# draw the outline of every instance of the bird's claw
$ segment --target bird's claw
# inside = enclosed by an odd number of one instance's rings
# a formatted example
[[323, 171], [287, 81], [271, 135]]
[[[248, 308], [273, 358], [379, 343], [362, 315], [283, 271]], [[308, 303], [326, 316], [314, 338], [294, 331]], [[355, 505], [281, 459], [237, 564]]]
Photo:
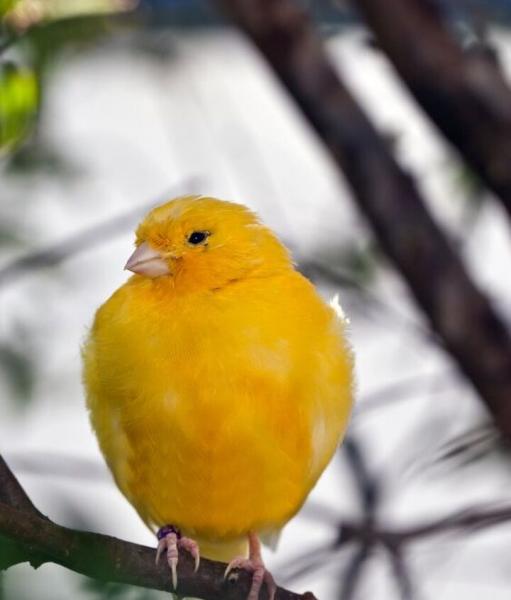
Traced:
[[277, 588], [272, 575], [266, 568], [262, 560], [253, 559], [242, 557], [235, 557], [228, 565], [224, 573], [224, 578], [227, 578], [230, 572], [236, 569], [242, 569], [252, 574], [252, 583], [247, 600], [258, 600], [260, 591], [264, 582], [267, 587], [269, 600], [274, 600]]
[[199, 547], [197, 543], [193, 539], [185, 537], [181, 537], [178, 541], [178, 547], [187, 550], [190, 554], [194, 560], [194, 574], [198, 571], [200, 564], [200, 556]]
[[176, 590], [178, 582], [177, 568], [179, 556], [179, 550], [183, 549], [188, 551], [194, 559], [194, 572], [198, 571], [200, 563], [200, 554], [198, 544], [192, 539], [184, 537], [180, 537], [176, 531], [170, 530], [171, 531], [160, 530], [163, 535], [159, 535], [159, 541], [156, 553], [155, 561], [157, 565], [162, 555], [166, 550], [167, 556], [167, 561], [170, 569], [173, 589]]
[[176, 590], [177, 588], [178, 577], [177, 574], [177, 564], [178, 560], [177, 558], [173, 558], [168, 560], [169, 566], [171, 570], [171, 576], [173, 589]]

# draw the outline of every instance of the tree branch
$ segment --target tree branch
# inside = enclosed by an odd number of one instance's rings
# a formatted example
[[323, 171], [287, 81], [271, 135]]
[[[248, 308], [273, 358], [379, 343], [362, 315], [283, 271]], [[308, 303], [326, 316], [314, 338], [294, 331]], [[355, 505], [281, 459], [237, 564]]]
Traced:
[[412, 93], [443, 133], [460, 152], [484, 181], [500, 198], [511, 219], [511, 91], [499, 69], [498, 63], [482, 52], [464, 52], [452, 37], [442, 22], [439, 10], [433, 3], [422, 0], [353, 0], [377, 38], [378, 45], [383, 49]]
[[[57, 525], [37, 511], [4, 461], [0, 458], [0, 569], [27, 561], [36, 567], [47, 562], [55, 563], [98, 580], [129, 584], [157, 590], [172, 591], [168, 566], [163, 559], [158, 567], [155, 563], [155, 549], [130, 543], [105, 535], [79, 531]], [[177, 590], [180, 596], [194, 597], [206, 600], [244, 600], [248, 595], [251, 583], [251, 576], [241, 570], [224, 580], [225, 564], [202, 558], [198, 572], [194, 574], [194, 560], [185, 553], [181, 553], [178, 568], [179, 581]], [[300, 595], [279, 587], [275, 600], [317, 600], [310, 592]], [[263, 588], [260, 596], [261, 600], [268, 600], [267, 590]]]
[[347, 541], [359, 541], [370, 546], [381, 544], [393, 552], [400, 552], [403, 545], [420, 541], [424, 539], [448, 533], [464, 533], [475, 532], [507, 522], [511, 522], [511, 505], [504, 505], [497, 508], [478, 507], [458, 511], [444, 517], [405, 527], [389, 528], [376, 524], [371, 520], [366, 519], [360, 522], [349, 520], [341, 521], [339, 528], [343, 535], [339, 539], [343, 544]]
[[37, 510], [17, 479], [7, 465], [2, 456], [0, 456], [0, 502], [24, 511], [28, 513], [32, 513], [41, 518], [47, 518]]
[[[0, 456], [0, 570], [12, 565], [28, 561], [35, 567], [52, 562], [98, 580], [134, 585], [152, 589], [171, 591], [168, 566], [164, 564], [155, 565], [155, 549], [130, 543], [105, 535], [79, 531], [57, 525], [37, 511], [5, 463]], [[493, 509], [477, 508], [454, 513], [447, 517], [404, 528], [390, 529], [376, 526], [373, 520], [360, 522], [345, 521], [341, 528], [343, 534], [338, 543], [360, 543], [366, 550], [379, 543], [398, 555], [403, 545], [436, 535], [459, 531], [474, 531], [511, 521], [511, 505]], [[249, 573], [240, 571], [226, 581], [223, 577], [226, 565], [202, 558], [199, 571], [194, 574], [194, 560], [183, 552], [178, 566], [179, 584], [177, 590], [180, 596], [191, 596], [211, 600], [243, 600], [247, 597], [251, 582]], [[316, 600], [310, 592], [300, 595], [279, 587], [276, 600]], [[269, 600], [265, 587], [261, 594], [261, 600]]]
[[398, 268], [447, 349], [481, 396], [492, 415], [495, 423], [507, 440], [511, 439], [511, 340], [505, 327], [487, 299], [470, 279], [459, 258], [429, 213], [412, 179], [399, 166], [390, 154], [386, 145], [355, 101], [329, 62], [306, 14], [290, 0], [216, 0], [255, 43], [327, 147], [353, 189], [357, 203], [369, 221], [382, 247]]
[[405, 542], [416, 541], [422, 538], [452, 532], [459, 532], [476, 531], [511, 521], [511, 506], [508, 505], [490, 510], [483, 508], [478, 508], [468, 509], [454, 513], [448, 517], [405, 528], [397, 532], [384, 532], [383, 537], [389, 540], [395, 539], [400, 543]]

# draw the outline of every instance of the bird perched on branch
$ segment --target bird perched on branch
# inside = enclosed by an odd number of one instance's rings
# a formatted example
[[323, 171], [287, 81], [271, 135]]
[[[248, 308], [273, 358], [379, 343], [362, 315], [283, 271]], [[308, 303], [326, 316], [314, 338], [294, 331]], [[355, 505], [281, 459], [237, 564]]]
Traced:
[[345, 338], [345, 320], [319, 296], [312, 284], [295, 270], [287, 250], [269, 228], [244, 206], [207, 197], [191, 196], [178, 198], [152, 210], [136, 230], [136, 248], [125, 267], [135, 274], [100, 307], [83, 350], [84, 378], [91, 418], [103, 454], [119, 487], [149, 527], [158, 532], [158, 559], [165, 551], [176, 589], [179, 550], [189, 551], [199, 565], [199, 555], [229, 562], [228, 570], [241, 568], [253, 573], [249, 600], [257, 600], [263, 582], [272, 597], [276, 587], [262, 560], [259, 540], [271, 540], [300, 508], [340, 442], [346, 427], [352, 400], [352, 356]]

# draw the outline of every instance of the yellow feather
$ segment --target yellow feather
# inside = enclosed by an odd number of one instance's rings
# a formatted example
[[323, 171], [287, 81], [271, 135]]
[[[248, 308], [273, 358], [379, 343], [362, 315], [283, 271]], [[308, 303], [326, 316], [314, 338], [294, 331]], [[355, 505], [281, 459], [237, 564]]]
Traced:
[[[165, 258], [171, 274], [155, 278], [133, 275], [98, 311], [84, 350], [84, 378], [91, 418], [99, 443], [118, 486], [152, 529], [170, 523], [199, 541], [203, 555], [226, 560], [243, 550], [248, 531], [268, 533], [279, 529], [297, 512], [331, 458], [344, 433], [352, 402], [352, 357], [344, 335], [344, 321], [320, 297], [312, 285], [293, 268], [286, 248], [246, 207], [210, 198], [184, 197], [170, 202], [152, 211], [137, 230], [137, 244], [147, 243]], [[192, 231], [208, 231], [207, 242], [194, 248], [187, 240]]]

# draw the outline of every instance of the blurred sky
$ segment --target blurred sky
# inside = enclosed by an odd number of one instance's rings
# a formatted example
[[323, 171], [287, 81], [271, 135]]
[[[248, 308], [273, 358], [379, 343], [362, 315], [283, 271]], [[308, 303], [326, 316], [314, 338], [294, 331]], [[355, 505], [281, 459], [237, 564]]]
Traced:
[[[132, 211], [125, 227], [104, 233], [93, 248], [75, 255], [55, 269], [38, 271], [0, 286], [0, 338], [13, 340], [35, 359], [36, 377], [30, 405], [20, 408], [6, 379], [0, 383], [0, 448], [39, 508], [60, 523], [90, 528], [153, 546], [155, 541], [108, 476], [88, 422], [80, 379], [80, 347], [96, 308], [128, 277], [122, 268], [132, 248], [135, 211], [182, 193], [202, 193], [242, 202], [255, 209], [292, 249], [298, 263], [339, 255], [347, 246], [367, 246], [369, 236], [328, 156], [253, 49], [231, 29], [166, 30], [119, 33], [89, 49], [62, 59], [47, 88], [40, 133], [66, 167], [58, 174], [44, 170], [21, 176], [3, 170], [1, 217], [24, 242], [1, 252], [0, 269], [22, 254], [74, 236], [85, 229]], [[510, 497], [511, 477], [504, 461], [488, 460], [483, 467], [446, 471], [433, 460], [444, 442], [485, 418], [480, 402], [457, 377], [451, 363], [425, 333], [426, 327], [396, 275], [384, 265], [369, 287], [378, 303], [365, 306], [358, 294], [329, 285], [322, 290], [327, 298], [337, 291], [351, 320], [351, 337], [356, 356], [358, 402], [351, 429], [366, 451], [371, 469], [386, 482], [381, 516], [390, 524], [403, 524], [486, 501], [493, 502]], [[499, 207], [491, 201], [483, 203], [477, 217], [467, 230], [466, 193], [457, 175], [461, 169], [398, 83], [383, 57], [367, 46], [365, 33], [355, 28], [328, 39], [328, 52], [359, 99], [381, 129], [391, 136], [399, 158], [416, 176], [438, 218], [457, 240], [472, 273], [510, 320], [510, 235]], [[451, 538], [419, 544], [409, 558], [421, 598], [479, 600], [509, 598], [511, 559], [504, 529], [462, 539]], [[51, 565], [34, 572], [25, 565], [11, 569], [5, 579], [7, 598], [66, 599], [77, 594], [76, 578]], [[301, 516], [286, 527], [277, 555], [268, 554], [269, 565], [277, 570], [296, 554], [336, 536], [333, 527]], [[357, 498], [342, 458], [336, 459], [311, 497], [340, 516], [358, 514]], [[321, 600], [333, 600], [347, 557], [340, 555], [330, 559], [326, 567], [292, 584], [295, 589], [312, 589]], [[399, 597], [386, 562], [375, 556], [360, 592], [361, 599], [376, 591], [380, 600]], [[400, 400], [379, 409], [373, 395], [393, 383], [412, 379], [417, 383]], [[508, 77], [511, 71], [511, 39], [505, 30], [491, 29]]]

